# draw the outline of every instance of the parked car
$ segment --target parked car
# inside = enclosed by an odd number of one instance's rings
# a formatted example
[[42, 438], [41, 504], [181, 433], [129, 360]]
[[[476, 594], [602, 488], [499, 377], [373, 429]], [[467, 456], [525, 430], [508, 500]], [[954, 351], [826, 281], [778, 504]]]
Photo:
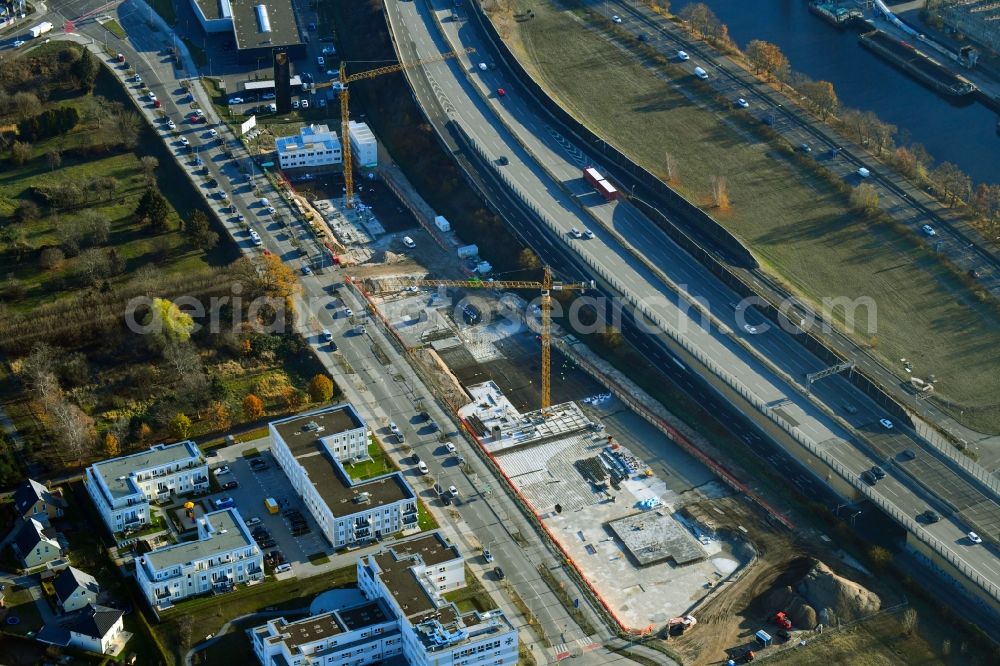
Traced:
[[492, 554], [488, 548], [484, 548], [483, 553], [483, 557], [486, 563], [492, 563], [494, 558]]
[[259, 547], [263, 549], [275, 547], [276, 543], [273, 539], [266, 539], [268, 540], [259, 541], [258, 543]]
[[736, 105], [740, 107], [741, 108], [746, 109], [750, 106], [746, 99], [741, 97], [736, 100]]
[[494, 568], [493, 572], [497, 580], [505, 580], [505, 574], [501, 567], [498, 566]]
[[429, 469], [425, 463], [421, 461], [417, 466], [420, 473], [420, 474], [425, 475], [429, 473]]
[[439, 494], [439, 499], [442, 503], [442, 504], [446, 506], [450, 506], [452, 501], [451, 496], [446, 493]]
[[452, 442], [447, 442], [445, 446], [446, 446], [447, 451], [451, 454], [455, 454], [457, 450], [455, 446]]
[[617, 15], [613, 15], [612, 17], [612, 21], [617, 24], [621, 24], [623, 22], [622, 21], [621, 17]]
[[228, 465], [224, 465], [213, 470], [215, 475], [219, 476], [231, 473]]
[[258, 517], [251, 517], [244, 522], [248, 527], [252, 527], [257, 526], [262, 524], [262, 520]]
[[285, 573], [291, 570], [291, 565], [287, 563], [283, 563], [276, 566], [274, 570], [275, 574]]
[[228, 490], [235, 489], [239, 487], [239, 482], [235, 481], [230, 481], [222, 485], [222, 490]]
[[331, 332], [327, 329], [323, 329], [321, 335], [323, 342], [332, 342], [333, 336]]
[[449, 488], [449, 493], [450, 493], [452, 497], [458, 497], [459, 493], [458, 489], [455, 485], [451, 485]]

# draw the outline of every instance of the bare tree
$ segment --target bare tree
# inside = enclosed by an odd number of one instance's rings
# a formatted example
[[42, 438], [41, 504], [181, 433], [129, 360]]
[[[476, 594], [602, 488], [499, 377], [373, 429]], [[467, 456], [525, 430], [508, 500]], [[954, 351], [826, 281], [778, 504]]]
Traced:
[[54, 403], [48, 411], [53, 427], [64, 452], [69, 455], [71, 459], [78, 462], [91, 450], [95, 443], [97, 435], [93, 420], [88, 416], [76, 405], [66, 400], [61, 400]]
[[867, 214], [871, 213], [878, 209], [879, 197], [877, 191], [874, 186], [868, 183], [861, 183], [852, 191], [850, 196], [851, 204], [854, 208]]
[[11, 145], [10, 154], [10, 161], [16, 166], [20, 166], [26, 164], [31, 158], [31, 144], [27, 142], [16, 141]]
[[51, 172], [53, 171], [61, 166], [62, 159], [61, 156], [61, 152], [56, 148], [46, 151], [46, 160]]
[[712, 196], [715, 207], [725, 210], [729, 208], [730, 204], [728, 193], [727, 179], [723, 176], [712, 176], [711, 180], [712, 190]]
[[949, 204], [953, 205], [959, 201], [968, 200], [971, 194], [971, 179], [955, 165], [949, 162], [944, 162], [930, 173], [930, 179], [945, 196]]
[[911, 635], [917, 626], [918, 616], [917, 610], [909, 606], [903, 613], [901, 621], [905, 635]]
[[676, 158], [669, 152], [665, 154], [665, 160], [664, 165], [668, 182], [676, 182], [678, 179], [678, 166]]
[[155, 178], [155, 171], [159, 165], [159, 162], [157, 158], [153, 156], [143, 156], [140, 160], [144, 176], [149, 184], [152, 184]]

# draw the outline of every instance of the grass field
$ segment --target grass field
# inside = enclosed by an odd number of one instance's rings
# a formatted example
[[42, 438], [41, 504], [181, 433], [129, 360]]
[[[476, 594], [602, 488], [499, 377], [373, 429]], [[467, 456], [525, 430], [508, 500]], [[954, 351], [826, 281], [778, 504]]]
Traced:
[[657, 70], [681, 92], [641, 65], [636, 55], [622, 50], [582, 22], [585, 13], [559, 10], [550, 2], [512, 0], [507, 4], [519, 10], [531, 7], [535, 18], [519, 23], [498, 15], [502, 33], [529, 70], [571, 113], [650, 170], [664, 176], [665, 154], [669, 152], [680, 166], [676, 188], [697, 204], [709, 207], [712, 176], [726, 177], [732, 206], [727, 212], [708, 211], [752, 247], [766, 269], [816, 305], [825, 297], [874, 298], [876, 316], [859, 313], [852, 331], [860, 344], [874, 345], [874, 351], [903, 377], [900, 358], [911, 360], [915, 376], [936, 375], [938, 394], [964, 408], [953, 412], [972, 427], [993, 432], [1000, 431], [1000, 355], [993, 353], [1000, 339], [1000, 324], [994, 311], [981, 305], [930, 252], [916, 248], [910, 237], [851, 213], [842, 194], [821, 178], [800, 168], [737, 121], [734, 111], [707, 97], [698, 99], [689, 74], [674, 66]]
[[117, 20], [112, 19], [102, 23], [103, 26], [112, 34], [121, 39], [126, 39], [127, 35], [124, 29]]

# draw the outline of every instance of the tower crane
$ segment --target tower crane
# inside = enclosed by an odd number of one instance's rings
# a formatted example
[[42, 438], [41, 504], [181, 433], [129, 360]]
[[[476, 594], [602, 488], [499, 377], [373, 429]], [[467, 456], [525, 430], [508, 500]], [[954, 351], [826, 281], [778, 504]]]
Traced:
[[543, 412], [547, 411], [551, 405], [551, 291], [584, 291], [595, 288], [594, 281], [574, 283], [555, 282], [550, 267], [543, 266], [543, 281], [529, 281], [497, 280], [485, 281], [477, 279], [457, 280], [416, 279], [412, 280], [401, 279], [391, 281], [414, 286], [437, 287], [447, 287], [471, 289], [539, 289], [541, 293], [541, 340], [542, 344], [541, 365], [541, 378], [542, 386], [541, 407]]
[[346, 60], [340, 63], [338, 80], [316, 84], [313, 89], [320, 89], [332, 87], [339, 91], [340, 108], [342, 125], [341, 137], [346, 191], [345, 196], [345, 206], [353, 209], [353, 169], [351, 147], [349, 133], [349, 94], [348, 85], [354, 82], [372, 78], [446, 60], [464, 54], [469, 54], [476, 51], [472, 48], [468, 48], [463, 51], [455, 51], [405, 63], [398, 63], [348, 75], [346, 73]]

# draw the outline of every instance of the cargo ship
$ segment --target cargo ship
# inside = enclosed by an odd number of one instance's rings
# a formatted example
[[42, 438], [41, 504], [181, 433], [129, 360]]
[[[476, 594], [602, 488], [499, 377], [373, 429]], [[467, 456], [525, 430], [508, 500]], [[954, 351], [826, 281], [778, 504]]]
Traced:
[[917, 80], [943, 95], [955, 98], [963, 98], [977, 90], [972, 83], [963, 77], [951, 71], [926, 54], [907, 43], [897, 39], [880, 30], [874, 30], [863, 34], [858, 38], [861, 45], [873, 51], [899, 67]]
[[814, 1], [809, 3], [809, 11], [834, 26], [842, 29], [863, 18], [863, 14], [859, 9], [855, 8], [848, 9], [839, 5], [835, 2], [825, 1]]

